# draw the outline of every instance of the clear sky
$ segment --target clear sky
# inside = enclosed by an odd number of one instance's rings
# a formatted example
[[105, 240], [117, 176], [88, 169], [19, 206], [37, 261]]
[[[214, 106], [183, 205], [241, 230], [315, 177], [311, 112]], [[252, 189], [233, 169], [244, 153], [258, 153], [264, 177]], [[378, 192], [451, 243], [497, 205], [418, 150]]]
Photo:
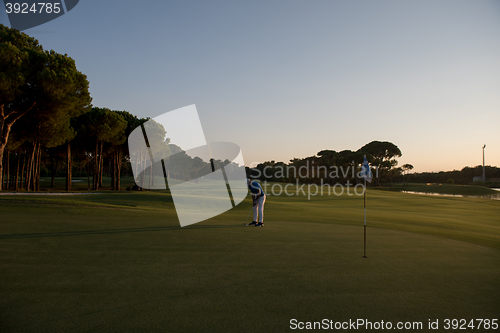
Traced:
[[[67, 54], [76, 60], [77, 68], [88, 76], [94, 106], [125, 110], [142, 117], [150, 117], [191, 104], [196, 104], [208, 141], [233, 141], [241, 146], [246, 164], [271, 160], [288, 162], [291, 158], [311, 156], [324, 149], [355, 150], [372, 140], [391, 141], [404, 153], [398, 164], [411, 163], [417, 172], [460, 169], [482, 163], [482, 145], [486, 144], [486, 164], [500, 166], [500, 1], [421, 1], [297, 1], [291, 0], [269, 1], [176, 1], [82, 0], [73, 10], [59, 18], [24, 32], [38, 39], [44, 48]], [[6, 15], [2, 12], [0, 20], [8, 26]]]

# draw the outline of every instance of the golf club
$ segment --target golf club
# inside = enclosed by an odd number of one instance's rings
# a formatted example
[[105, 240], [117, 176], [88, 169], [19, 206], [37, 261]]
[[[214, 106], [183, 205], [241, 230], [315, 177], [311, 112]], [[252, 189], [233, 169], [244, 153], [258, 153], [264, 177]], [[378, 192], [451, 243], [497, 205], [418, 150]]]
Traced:
[[251, 210], [247, 216], [247, 217], [244, 224], [246, 225], [244, 226], [248, 226], [247, 221], [250, 215], [253, 211], [254, 208], [253, 205]]

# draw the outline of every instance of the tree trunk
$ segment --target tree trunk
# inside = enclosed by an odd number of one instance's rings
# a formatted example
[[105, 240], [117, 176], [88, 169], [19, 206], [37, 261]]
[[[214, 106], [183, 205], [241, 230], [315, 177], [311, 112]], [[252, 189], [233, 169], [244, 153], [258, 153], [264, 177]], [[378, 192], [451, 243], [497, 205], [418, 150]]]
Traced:
[[114, 192], [116, 183], [115, 185], [116, 166], [116, 157], [117, 153], [116, 148], [113, 153], [112, 157], [110, 160], [111, 163], [110, 167], [111, 175], [110, 173], [111, 181], [111, 188]]
[[31, 162], [30, 175], [30, 191], [34, 191], [34, 185], [36, 169], [36, 145], [34, 145], [33, 152], [33, 157]]
[[39, 184], [40, 180], [40, 176], [41, 160], [41, 144], [38, 144], [37, 155], [37, 160], [35, 178], [36, 179], [35, 186], [35, 190], [38, 191], [40, 190]]
[[26, 178], [26, 191], [30, 191], [31, 190], [32, 178], [32, 173], [34, 163], [34, 159], [36, 144], [34, 144], [32, 152], [30, 157], [29, 158], [27, 167]]
[[102, 140], [100, 145], [99, 162], [99, 169], [98, 188], [102, 188], [102, 184], [103, 166], [103, 142]]
[[31, 175], [31, 189], [32, 191], [36, 191], [36, 184], [38, 165], [38, 144], [35, 144], [34, 153], [32, 170]]
[[36, 191], [36, 178], [38, 166], [37, 164], [38, 160], [38, 146], [34, 146], [36, 147], [35, 149], [33, 163], [32, 172], [32, 176], [31, 187], [32, 191]]
[[15, 188], [16, 172], [17, 165], [17, 161], [16, 161], [19, 155], [17, 152], [12, 157], [11, 174], [10, 179], [11, 177], [11, 187], [9, 188], [13, 189]]
[[150, 167], [149, 184], [149, 188], [153, 187], [152, 186], [152, 182], [153, 170], [153, 166], [152, 163]]
[[107, 174], [106, 172], [107, 176], [108, 177], [112, 178], [112, 175], [111, 175], [113, 171], [113, 158], [108, 157], [108, 161]]
[[140, 187], [143, 188], [144, 188], [144, 180], [145, 176], [146, 156], [146, 152], [141, 152], [141, 171], [142, 169], [141, 176], [141, 183]]
[[19, 172], [20, 164], [20, 152], [18, 152], [17, 155], [17, 163], [16, 172], [14, 180], [14, 191], [17, 191], [18, 189]]
[[72, 179], [72, 160], [71, 147], [71, 143], [69, 140], [67, 143], [67, 161], [66, 180], [66, 191], [71, 191]]
[[54, 187], [55, 185], [55, 177], [57, 173], [58, 166], [58, 162], [57, 160], [53, 160], [51, 174], [51, 187]]
[[[136, 152], [135, 157], [136, 155], [135, 164], [135, 173], [132, 174], [134, 174], [134, 178], [137, 177], [138, 165], [140, 157], [140, 153]], [[139, 180], [138, 178], [137, 180]], [[135, 182], [135, 179], [134, 180]]]
[[4, 173], [3, 162], [4, 155], [4, 151], [7, 143], [8, 136], [10, 131], [10, 127], [9, 126], [6, 122], [6, 118], [4, 114], [4, 104], [0, 105], [0, 191], [5, 188], [4, 187], [3, 183], [4, 181], [3, 177]]
[[6, 184], [5, 187], [8, 191], [10, 188], [10, 151], [7, 151], [6, 160], [5, 165], [6, 165], [5, 169], [5, 173], [4, 180]]
[[26, 150], [23, 154], [23, 159], [21, 172], [21, 176], [20, 183], [19, 183], [21, 190], [23, 187], [23, 181], [27, 178], [24, 175], [25, 171], [26, 159]]
[[13, 164], [16, 162], [15, 159], [17, 155], [17, 153], [14, 153], [11, 158], [12, 160], [10, 167], [10, 186], [9, 188], [13, 190], [14, 188], [15, 174], [16, 170], [15, 168], [16, 164]]
[[96, 139], [96, 142], [93, 159], [93, 190], [97, 190], [98, 181], [97, 177], [98, 179], [98, 149], [99, 143]]
[[116, 178], [116, 185], [115, 187], [116, 191], [120, 191], [120, 183], [121, 165], [121, 148], [118, 148], [117, 153], [117, 159], [116, 163], [117, 167]]
[[90, 184], [90, 161], [88, 153], [88, 151], [86, 155], [87, 159], [87, 170], [88, 186], [88, 190], [90, 190], [91, 189]]
[[[3, 182], [4, 174], [3, 176], [4, 171], [3, 167], [1, 170], [0, 168], [0, 190], [3, 189], [4, 189]], [[3, 166], [3, 157], [0, 157], [0, 165]]]
[[25, 184], [25, 190], [28, 191], [29, 191], [30, 182], [30, 178], [32, 159], [32, 153], [28, 158], [26, 167]]
[[3, 158], [4, 152], [8, 139], [12, 125], [22, 116], [28, 112], [35, 106], [36, 102], [28, 108], [21, 112], [15, 111], [5, 115], [5, 104], [0, 104], [0, 190], [4, 189], [3, 188], [3, 180], [2, 176], [4, 171], [3, 168]]
[[0, 192], [3, 188], [3, 156], [3, 149], [4, 148], [0, 147]]

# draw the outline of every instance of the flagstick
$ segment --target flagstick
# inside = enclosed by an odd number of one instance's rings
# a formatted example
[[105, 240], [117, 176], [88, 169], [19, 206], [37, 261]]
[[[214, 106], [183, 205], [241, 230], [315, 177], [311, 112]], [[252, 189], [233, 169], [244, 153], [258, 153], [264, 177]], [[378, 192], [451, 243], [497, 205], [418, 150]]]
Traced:
[[367, 258], [366, 255], [366, 179], [364, 179], [364, 254], [363, 258]]

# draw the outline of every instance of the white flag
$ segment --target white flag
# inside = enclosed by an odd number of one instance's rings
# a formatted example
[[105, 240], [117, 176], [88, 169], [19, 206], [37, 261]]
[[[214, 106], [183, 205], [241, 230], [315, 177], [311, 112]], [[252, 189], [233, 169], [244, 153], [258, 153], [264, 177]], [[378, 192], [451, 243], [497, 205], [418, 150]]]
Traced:
[[361, 177], [365, 179], [366, 181], [371, 183], [372, 179], [372, 175], [370, 167], [367, 160], [366, 155], [364, 155], [364, 161], [362, 167], [361, 173]]

